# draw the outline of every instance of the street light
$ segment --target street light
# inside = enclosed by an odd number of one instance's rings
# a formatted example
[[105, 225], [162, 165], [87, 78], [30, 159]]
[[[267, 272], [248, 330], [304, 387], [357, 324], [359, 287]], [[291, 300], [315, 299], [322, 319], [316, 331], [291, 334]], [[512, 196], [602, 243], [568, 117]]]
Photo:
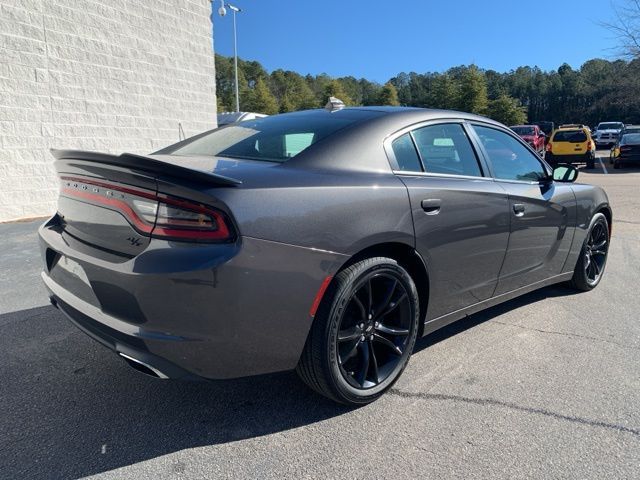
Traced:
[[236, 14], [242, 11], [241, 9], [231, 4], [227, 3], [225, 8], [225, 4], [224, 0], [221, 0], [221, 6], [218, 11], [219, 15], [223, 18], [227, 12], [226, 6], [233, 12], [233, 21], [234, 43], [234, 63], [235, 85], [236, 112], [240, 112], [239, 96], [238, 75], [238, 68], [237, 45], [236, 15]]

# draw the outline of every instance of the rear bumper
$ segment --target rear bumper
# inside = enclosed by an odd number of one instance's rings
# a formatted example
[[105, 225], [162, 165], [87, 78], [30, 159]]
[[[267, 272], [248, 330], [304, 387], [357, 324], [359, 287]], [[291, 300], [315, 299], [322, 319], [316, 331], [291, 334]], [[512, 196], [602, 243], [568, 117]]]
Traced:
[[590, 160], [594, 159], [594, 154], [590, 153], [575, 155], [560, 155], [554, 154], [550, 152], [546, 152], [545, 159], [548, 163], [553, 164], [562, 164], [585, 163]]
[[[340, 254], [244, 237], [235, 245], [188, 245], [154, 239], [142, 254], [118, 264], [97, 258], [71, 248], [55, 227], [45, 223], [40, 229], [40, 242], [45, 265], [42, 277], [53, 301], [81, 330], [111, 349], [148, 364], [169, 377], [202, 377], [212, 379], [226, 379], [293, 369], [298, 362], [312, 321], [309, 309], [323, 280], [334, 273], [347, 257]], [[63, 272], [55, 263], [64, 257], [66, 266]]]

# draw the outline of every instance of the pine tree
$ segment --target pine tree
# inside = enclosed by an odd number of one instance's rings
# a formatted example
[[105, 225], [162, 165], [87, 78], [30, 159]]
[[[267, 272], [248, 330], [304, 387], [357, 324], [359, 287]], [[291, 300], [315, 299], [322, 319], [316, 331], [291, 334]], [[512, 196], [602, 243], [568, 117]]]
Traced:
[[521, 105], [520, 101], [503, 93], [496, 99], [490, 102], [488, 110], [488, 116], [493, 119], [506, 125], [518, 125], [526, 123], [527, 119], [525, 108]]
[[460, 92], [458, 102], [458, 109], [464, 112], [473, 113], [483, 115], [487, 113], [488, 105], [487, 83], [483, 72], [476, 65], [471, 65], [463, 70], [460, 79]]
[[277, 114], [279, 109], [276, 99], [267, 86], [266, 82], [260, 77], [256, 81], [254, 87], [248, 96], [248, 98], [244, 103], [244, 110], [259, 113], [263, 113], [269, 115]]
[[323, 97], [321, 103], [321, 107], [324, 107], [328, 101], [330, 97], [335, 97], [341, 100], [345, 105], [349, 105], [353, 104], [352, 99], [348, 96], [340, 82], [334, 79], [326, 83], [323, 90]]
[[387, 82], [382, 88], [379, 95], [379, 104], [382, 105], [398, 106], [400, 103], [398, 99], [398, 92], [395, 86], [391, 82]]

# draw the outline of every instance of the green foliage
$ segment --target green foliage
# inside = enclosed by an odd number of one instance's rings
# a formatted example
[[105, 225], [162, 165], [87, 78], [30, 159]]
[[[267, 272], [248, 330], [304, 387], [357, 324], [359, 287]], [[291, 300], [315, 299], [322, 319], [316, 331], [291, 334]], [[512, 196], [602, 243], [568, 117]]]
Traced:
[[271, 115], [278, 113], [279, 109], [276, 99], [267, 86], [266, 82], [260, 77], [256, 81], [253, 89], [249, 92], [248, 97], [244, 104], [243, 110]]
[[506, 125], [520, 125], [526, 123], [527, 119], [526, 109], [521, 105], [520, 101], [503, 93], [497, 98], [489, 102], [488, 111], [488, 116], [493, 119]]
[[400, 104], [398, 97], [398, 93], [396, 88], [391, 82], [387, 82], [380, 91], [378, 103], [380, 105], [399, 106]]
[[[522, 123], [522, 112], [530, 121], [549, 120], [559, 123], [583, 123], [591, 125], [606, 120], [640, 123], [640, 58], [632, 61], [592, 59], [577, 70], [566, 64], [554, 71], [543, 71], [537, 67], [524, 66], [505, 73], [481, 69], [474, 65], [454, 67], [443, 73], [400, 73], [383, 85], [363, 79], [352, 77], [333, 78], [325, 74], [303, 76], [295, 72], [276, 70], [269, 75], [259, 62], [239, 61], [239, 76], [241, 110], [273, 113], [323, 107], [329, 96], [338, 97], [348, 105], [397, 104], [430, 108], [455, 109], [491, 116], [507, 124]], [[235, 106], [233, 58], [216, 55], [216, 80], [219, 111], [232, 110]], [[396, 91], [395, 99], [391, 89]]]
[[483, 115], [487, 113], [488, 107], [488, 94], [487, 81], [484, 72], [480, 71], [477, 66], [472, 65], [468, 67], [458, 67], [460, 70], [456, 74], [457, 79], [459, 86], [459, 92], [457, 102], [457, 109], [464, 112], [468, 112]]

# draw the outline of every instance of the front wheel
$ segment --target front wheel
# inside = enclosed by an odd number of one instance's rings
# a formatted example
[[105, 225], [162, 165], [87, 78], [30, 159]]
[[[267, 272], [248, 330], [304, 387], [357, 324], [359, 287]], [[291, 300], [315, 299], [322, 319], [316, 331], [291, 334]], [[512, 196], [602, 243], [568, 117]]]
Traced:
[[380, 257], [361, 260], [338, 273], [327, 290], [319, 308], [297, 368], [297, 373], [306, 384], [324, 396], [341, 403], [351, 405], [362, 405], [374, 401], [393, 385], [402, 373], [414, 348], [418, 329], [419, 303], [415, 285], [410, 275], [393, 259]]
[[596, 213], [591, 220], [587, 235], [574, 270], [574, 274], [572, 280], [572, 284], [577, 290], [587, 291], [591, 290], [599, 284], [603, 275], [608, 255], [610, 237], [608, 221], [603, 213]]

